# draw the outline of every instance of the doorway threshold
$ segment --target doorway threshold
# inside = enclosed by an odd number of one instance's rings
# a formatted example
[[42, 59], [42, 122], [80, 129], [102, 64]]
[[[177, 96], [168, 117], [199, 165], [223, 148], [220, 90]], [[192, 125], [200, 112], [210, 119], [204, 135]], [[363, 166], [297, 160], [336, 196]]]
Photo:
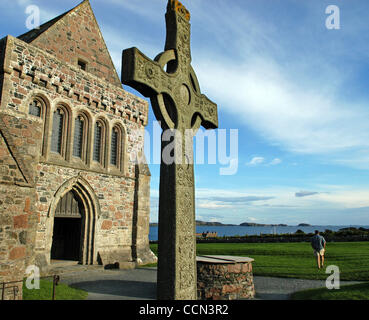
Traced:
[[103, 271], [105, 268], [101, 265], [85, 265], [81, 264], [77, 261], [55, 260], [51, 260], [50, 266], [49, 264], [42, 272], [42, 276], [49, 276], [67, 274], [80, 273], [86, 271]]
[[56, 267], [63, 267], [74, 266], [79, 264], [79, 261], [60, 260], [51, 260], [50, 263], [51, 266]]

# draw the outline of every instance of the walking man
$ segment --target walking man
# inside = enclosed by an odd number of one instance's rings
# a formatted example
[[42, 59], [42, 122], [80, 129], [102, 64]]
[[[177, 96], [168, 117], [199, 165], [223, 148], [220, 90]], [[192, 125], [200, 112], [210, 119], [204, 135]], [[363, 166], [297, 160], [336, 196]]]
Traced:
[[319, 270], [321, 267], [324, 268], [324, 258], [326, 245], [326, 241], [323, 236], [320, 235], [318, 230], [316, 230], [314, 235], [311, 240], [311, 245], [314, 250], [314, 253], [317, 259], [317, 264]]

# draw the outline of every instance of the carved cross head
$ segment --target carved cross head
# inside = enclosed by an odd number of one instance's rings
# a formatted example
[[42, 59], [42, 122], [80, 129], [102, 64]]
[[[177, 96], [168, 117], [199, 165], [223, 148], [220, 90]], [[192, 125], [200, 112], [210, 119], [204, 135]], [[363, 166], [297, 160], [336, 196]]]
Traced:
[[152, 60], [146, 56], [136, 48], [124, 50], [123, 55], [122, 82], [134, 88], [151, 100], [155, 115], [162, 125], [163, 129], [177, 129], [181, 131], [192, 129], [195, 133], [201, 125], [208, 129], [214, 129], [218, 127], [218, 118], [217, 105], [208, 99], [205, 95], [201, 94], [199, 83], [191, 64], [191, 55], [190, 38], [191, 34], [190, 23], [190, 13], [178, 0], [168, 0], [166, 17], [167, 33], [165, 51]]

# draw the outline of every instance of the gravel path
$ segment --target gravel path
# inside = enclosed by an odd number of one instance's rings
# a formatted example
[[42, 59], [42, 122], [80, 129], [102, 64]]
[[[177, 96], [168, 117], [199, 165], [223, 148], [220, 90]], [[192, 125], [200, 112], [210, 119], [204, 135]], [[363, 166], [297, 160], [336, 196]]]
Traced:
[[[156, 288], [157, 268], [147, 268], [131, 270], [106, 270], [100, 269], [82, 270], [77, 268], [71, 270], [67, 273], [61, 275], [61, 282], [65, 283], [73, 287], [83, 289], [89, 293], [87, 300], [156, 300]], [[325, 281], [317, 280], [309, 280], [282, 278], [260, 277], [254, 277], [257, 300], [288, 300], [291, 293], [298, 291], [315, 288], [325, 287]], [[357, 282], [345, 282], [340, 285], [359, 283]]]

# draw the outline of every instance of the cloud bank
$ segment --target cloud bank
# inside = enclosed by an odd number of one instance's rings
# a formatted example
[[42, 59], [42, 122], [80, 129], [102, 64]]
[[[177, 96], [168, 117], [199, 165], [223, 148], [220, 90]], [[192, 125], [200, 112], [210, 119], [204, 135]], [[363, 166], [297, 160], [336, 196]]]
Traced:
[[294, 195], [298, 198], [301, 198], [315, 195], [319, 194], [318, 192], [302, 191], [298, 192]]

